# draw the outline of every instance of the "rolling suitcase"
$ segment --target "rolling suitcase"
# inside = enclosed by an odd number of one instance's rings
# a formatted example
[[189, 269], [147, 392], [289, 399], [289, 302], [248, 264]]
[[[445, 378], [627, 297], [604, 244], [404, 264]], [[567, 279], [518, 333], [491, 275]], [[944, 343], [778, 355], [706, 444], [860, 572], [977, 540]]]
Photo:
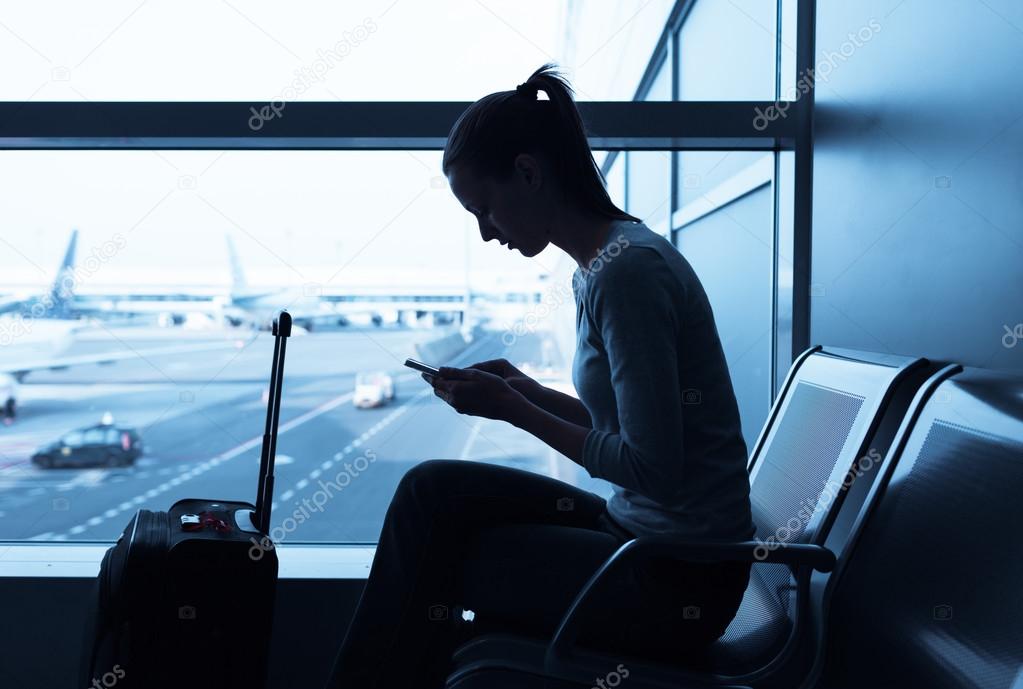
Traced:
[[291, 316], [283, 311], [273, 325], [274, 349], [266, 420], [255, 504], [203, 499], [180, 499], [166, 512], [140, 509], [102, 560], [97, 587], [98, 600], [83, 649], [81, 686], [116, 686], [120, 689], [213, 689], [258, 689], [265, 686], [278, 565], [277, 555], [269, 536], [276, 444], [286, 343], [291, 331]]

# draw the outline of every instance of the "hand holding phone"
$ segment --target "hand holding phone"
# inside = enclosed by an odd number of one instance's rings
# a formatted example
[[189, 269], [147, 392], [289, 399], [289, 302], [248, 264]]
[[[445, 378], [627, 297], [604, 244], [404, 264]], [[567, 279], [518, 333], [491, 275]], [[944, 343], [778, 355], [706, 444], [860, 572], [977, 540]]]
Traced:
[[439, 375], [439, 369], [419, 361], [408, 357], [404, 363], [404, 365], [408, 367], [422, 372], [431, 376], [435, 376]]

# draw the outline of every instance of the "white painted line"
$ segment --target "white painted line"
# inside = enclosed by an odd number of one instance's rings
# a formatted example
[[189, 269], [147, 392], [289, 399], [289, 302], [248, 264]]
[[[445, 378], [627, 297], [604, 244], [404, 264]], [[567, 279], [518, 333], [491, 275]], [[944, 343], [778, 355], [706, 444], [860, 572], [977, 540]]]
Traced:
[[466, 440], [459, 458], [464, 461], [468, 459], [470, 455], [472, 447], [475, 443], [477, 437], [478, 437], [482, 423], [482, 420], [478, 419], [473, 426]]
[[[262, 434], [242, 443], [182, 474], [173, 481], [167, 482], [118, 506], [114, 515], [127, 510], [122, 509], [126, 504], [137, 505], [144, 503], [147, 498], [152, 498], [187, 480], [207, 471], [211, 468], [231, 459], [262, 443]], [[351, 400], [354, 393], [350, 392], [336, 397], [281, 425], [278, 431], [279, 436]], [[101, 481], [106, 472], [98, 470], [85, 473], [71, 483], [97, 483]], [[78, 525], [69, 529], [68, 534], [76, 535], [86, 530], [86, 526]], [[107, 510], [103, 517], [94, 517], [85, 523], [88, 524], [97, 519], [101, 522], [111, 510]], [[67, 534], [58, 534], [52, 540], [66, 540]]]

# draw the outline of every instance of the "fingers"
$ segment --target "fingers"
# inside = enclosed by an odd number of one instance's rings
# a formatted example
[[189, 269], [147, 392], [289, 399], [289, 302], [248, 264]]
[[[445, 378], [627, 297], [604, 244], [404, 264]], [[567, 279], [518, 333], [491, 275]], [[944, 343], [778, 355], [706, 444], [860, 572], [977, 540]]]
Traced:
[[438, 374], [440, 378], [451, 381], [458, 380], [476, 380], [480, 376], [487, 372], [478, 369], [468, 368], [464, 369], [460, 368], [441, 366]]
[[479, 370], [501, 376], [503, 376], [508, 364], [507, 360], [503, 359], [494, 359], [475, 363], [467, 368], [471, 369]]

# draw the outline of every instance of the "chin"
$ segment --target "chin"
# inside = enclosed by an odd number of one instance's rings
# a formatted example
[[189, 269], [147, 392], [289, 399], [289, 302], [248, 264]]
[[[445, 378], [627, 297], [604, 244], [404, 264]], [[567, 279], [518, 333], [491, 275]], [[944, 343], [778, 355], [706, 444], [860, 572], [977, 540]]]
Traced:
[[547, 243], [543, 243], [545, 244], [539, 246], [527, 248], [523, 247], [516, 247], [516, 251], [525, 257], [530, 258], [535, 256], [542, 252], [547, 246]]

